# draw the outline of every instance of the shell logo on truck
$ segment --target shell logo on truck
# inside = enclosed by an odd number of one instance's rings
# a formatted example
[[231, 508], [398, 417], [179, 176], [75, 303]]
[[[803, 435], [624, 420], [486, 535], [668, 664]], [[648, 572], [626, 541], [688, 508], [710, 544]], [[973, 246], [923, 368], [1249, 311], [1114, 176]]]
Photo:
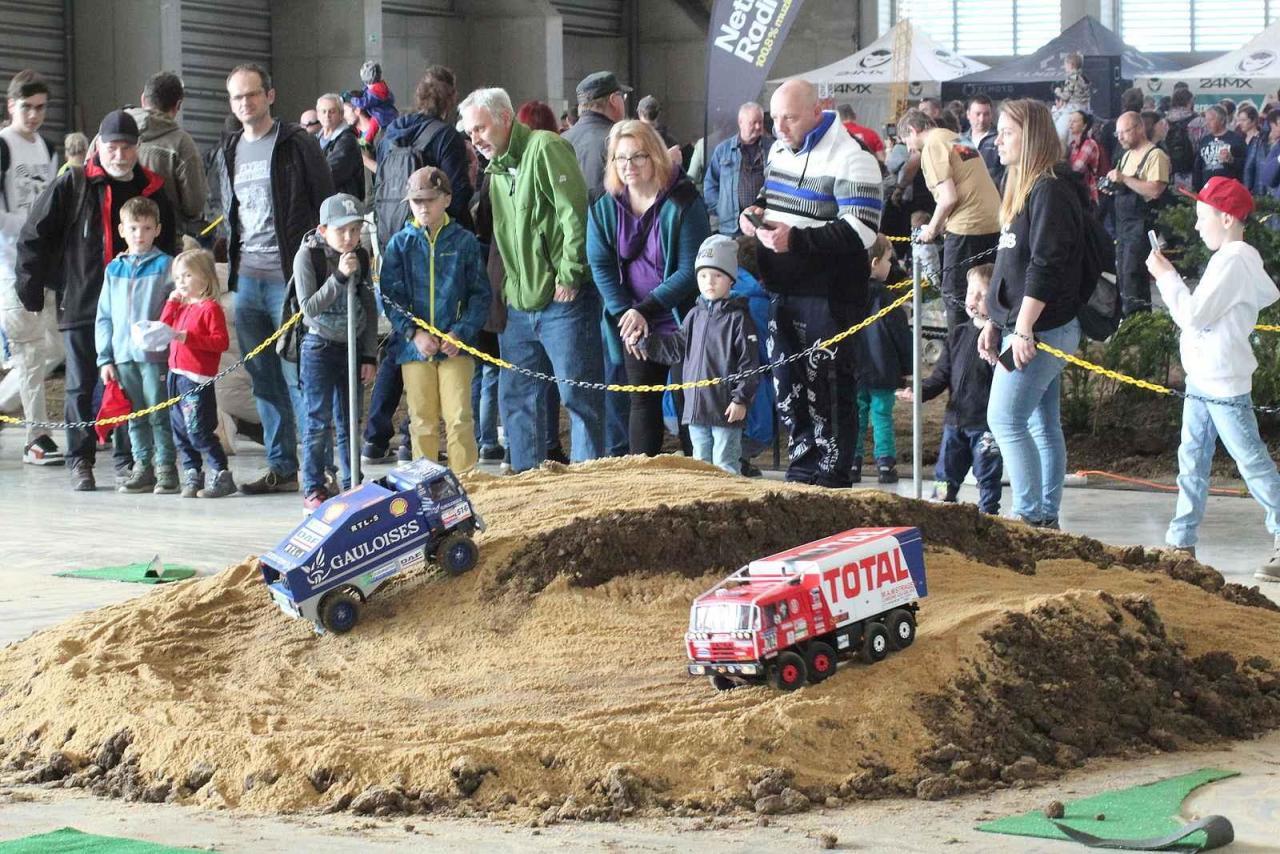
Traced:
[[749, 563], [693, 602], [686, 640], [690, 674], [708, 676], [715, 687], [723, 690], [745, 682], [767, 681], [784, 691], [824, 680], [835, 672], [838, 659], [857, 653], [870, 664], [882, 660], [891, 649], [904, 649], [914, 641], [918, 600], [927, 594], [922, 540], [917, 528], [860, 528], [847, 531]]

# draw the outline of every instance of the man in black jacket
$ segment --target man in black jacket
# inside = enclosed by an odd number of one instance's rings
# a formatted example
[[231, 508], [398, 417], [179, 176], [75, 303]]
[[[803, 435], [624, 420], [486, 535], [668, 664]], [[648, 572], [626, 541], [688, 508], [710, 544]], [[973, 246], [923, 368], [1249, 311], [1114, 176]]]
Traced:
[[[318, 224], [320, 204], [334, 192], [330, 170], [315, 137], [298, 124], [273, 119], [270, 110], [276, 96], [267, 71], [250, 62], [233, 68], [226, 82], [231, 109], [242, 125], [242, 131], [229, 135], [223, 148], [221, 193], [228, 224], [229, 288], [235, 291], [235, 325], [240, 352], [253, 350], [296, 311], [296, 300], [289, 285], [293, 260], [305, 235]], [[241, 493], [256, 494], [298, 490], [295, 412], [302, 411], [297, 364], [282, 359], [272, 347], [246, 363], [263, 428], [269, 469], [260, 478], [240, 484]]]
[[320, 123], [320, 132], [317, 138], [328, 163], [336, 192], [349, 194], [358, 199], [365, 199], [364, 166], [356, 131], [344, 122], [341, 98], [337, 93], [327, 93], [317, 99], [316, 110]]
[[[59, 290], [63, 312], [58, 327], [63, 331], [66, 351], [65, 420], [73, 423], [93, 420], [92, 398], [98, 375], [94, 322], [106, 264], [126, 248], [119, 236], [120, 208], [131, 198], [139, 195], [152, 198], [159, 207], [161, 231], [156, 245], [173, 255], [179, 243], [172, 206], [162, 191], [163, 179], [138, 163], [139, 130], [134, 118], [121, 109], [105, 116], [98, 131], [99, 146], [82, 169], [68, 169], [43, 191], [35, 202], [19, 239], [16, 273], [17, 293], [27, 311], [42, 311], [47, 289]], [[69, 427], [66, 432], [66, 460], [74, 489], [87, 492], [96, 489], [93, 467], [97, 453], [93, 431]], [[117, 475], [126, 474], [133, 461], [126, 442], [117, 440], [114, 455]]]
[[588, 202], [590, 207], [604, 192], [604, 180], [609, 131], [614, 124], [626, 117], [626, 98], [632, 89], [620, 83], [613, 72], [599, 71], [586, 76], [575, 89], [579, 107], [579, 120], [562, 135], [573, 146], [588, 189]]

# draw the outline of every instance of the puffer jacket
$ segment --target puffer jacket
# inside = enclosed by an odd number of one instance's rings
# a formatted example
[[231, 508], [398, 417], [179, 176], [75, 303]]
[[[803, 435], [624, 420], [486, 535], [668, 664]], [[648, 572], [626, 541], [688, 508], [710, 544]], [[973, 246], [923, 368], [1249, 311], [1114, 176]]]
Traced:
[[146, 168], [161, 176], [165, 181], [164, 192], [173, 207], [177, 228], [181, 231], [187, 221], [200, 219], [208, 194], [208, 186], [201, 155], [192, 138], [171, 116], [141, 107], [132, 107], [125, 110], [136, 120], [139, 130], [139, 162]]
[[[286, 281], [291, 277], [293, 261], [304, 238], [319, 223], [319, 209], [324, 200], [335, 192], [328, 164], [315, 137], [296, 123], [277, 120], [278, 130], [270, 165], [274, 224], [281, 262], [281, 279]], [[238, 206], [234, 191], [235, 157], [237, 145], [243, 134], [243, 130], [228, 135], [223, 142], [223, 153], [219, 178], [219, 190], [231, 235], [228, 245], [228, 290], [236, 290], [240, 258], [240, 229]]]
[[149, 362], [165, 364], [168, 358], [168, 350], [154, 351], [143, 350], [134, 344], [131, 331], [133, 324], [145, 320], [159, 320], [173, 286], [171, 257], [153, 246], [149, 251], [140, 255], [123, 254], [114, 259], [106, 268], [102, 290], [99, 297], [95, 326], [95, 342], [98, 366], [131, 362]]
[[[485, 262], [477, 237], [447, 217], [446, 221], [433, 240], [413, 219], [391, 239], [383, 256], [380, 287], [385, 296], [442, 331], [467, 344], [474, 345], [479, 331], [485, 322], [491, 297]], [[399, 364], [426, 360], [411, 341], [420, 328], [400, 311], [384, 302], [383, 309], [395, 332], [388, 340], [387, 351]], [[447, 358], [442, 354], [436, 354], [431, 360]]]

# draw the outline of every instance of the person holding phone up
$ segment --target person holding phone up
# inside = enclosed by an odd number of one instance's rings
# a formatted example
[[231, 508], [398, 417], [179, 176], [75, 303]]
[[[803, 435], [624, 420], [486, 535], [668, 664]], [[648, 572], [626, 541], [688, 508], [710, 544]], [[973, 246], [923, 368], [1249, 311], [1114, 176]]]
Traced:
[[1037, 100], [1006, 101], [998, 121], [997, 146], [1006, 174], [1000, 212], [1001, 234], [985, 310], [989, 319], [978, 340], [979, 355], [995, 367], [986, 415], [1003, 457], [1013, 496], [1011, 517], [1039, 527], [1057, 528], [1066, 466], [1066, 449], [1060, 421], [1061, 360], [1037, 349], [1038, 340], [1070, 353], [1078, 346], [1080, 328], [1077, 318], [1083, 273], [1082, 251], [1088, 194], [1083, 182], [1062, 161], [1062, 147], [1048, 108]]

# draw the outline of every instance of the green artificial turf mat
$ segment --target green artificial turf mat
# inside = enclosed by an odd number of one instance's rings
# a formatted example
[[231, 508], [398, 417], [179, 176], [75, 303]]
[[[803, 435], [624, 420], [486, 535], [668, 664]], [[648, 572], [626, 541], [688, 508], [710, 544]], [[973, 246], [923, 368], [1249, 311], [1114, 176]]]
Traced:
[[55, 573], [59, 577], [66, 577], [148, 584], [158, 584], [184, 580], [197, 575], [196, 569], [190, 567], [170, 564], [162, 564], [157, 557], [146, 563], [132, 563], [127, 565], [76, 569]]
[[0, 841], [0, 854], [175, 854], [179, 851], [183, 854], [200, 849], [176, 848], [146, 841], [87, 834], [72, 828], [63, 828], [52, 832], [6, 841]]

